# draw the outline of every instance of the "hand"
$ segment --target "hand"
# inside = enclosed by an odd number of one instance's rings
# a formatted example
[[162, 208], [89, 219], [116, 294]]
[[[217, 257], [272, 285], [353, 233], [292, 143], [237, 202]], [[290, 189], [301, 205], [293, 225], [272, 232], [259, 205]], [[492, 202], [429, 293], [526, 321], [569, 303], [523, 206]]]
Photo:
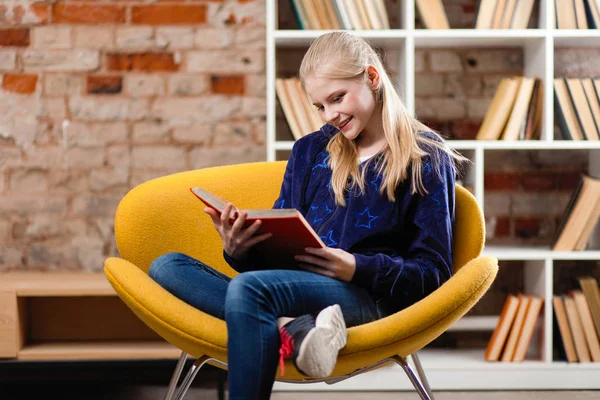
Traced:
[[207, 206], [204, 210], [211, 218], [216, 229], [222, 239], [225, 252], [233, 258], [239, 260], [245, 258], [250, 248], [256, 244], [265, 240], [271, 237], [273, 233], [265, 233], [261, 235], [253, 236], [261, 226], [261, 221], [257, 220], [251, 225], [245, 229], [243, 228], [247, 215], [245, 211], [239, 212], [238, 216], [232, 224], [230, 220], [230, 216], [233, 208], [233, 203], [228, 203], [220, 217], [217, 211]]
[[350, 282], [354, 275], [356, 267], [356, 260], [354, 255], [338, 248], [332, 248], [327, 247], [323, 248], [306, 248], [307, 255], [298, 255], [294, 257], [299, 263], [300, 268], [337, 279], [346, 282]]

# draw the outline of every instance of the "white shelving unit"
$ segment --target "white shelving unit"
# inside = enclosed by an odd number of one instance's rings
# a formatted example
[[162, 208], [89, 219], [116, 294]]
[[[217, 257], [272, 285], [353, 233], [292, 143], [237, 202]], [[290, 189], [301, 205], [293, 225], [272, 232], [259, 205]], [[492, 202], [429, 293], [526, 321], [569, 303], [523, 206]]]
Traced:
[[[523, 75], [541, 77], [544, 85], [544, 112], [541, 141], [449, 141], [452, 146], [470, 158], [475, 163], [466, 178], [473, 186], [475, 195], [480, 205], [484, 208], [484, 159], [487, 152], [502, 150], [588, 150], [589, 165], [588, 170], [591, 175], [600, 176], [600, 142], [556, 140], [554, 136], [554, 102], [553, 98], [554, 50], [561, 47], [600, 47], [600, 30], [553, 30], [554, 0], [542, 0], [539, 9], [539, 29], [515, 30], [421, 30], [414, 27], [415, 6], [413, 0], [403, 0], [396, 10], [388, 9], [389, 14], [396, 13], [400, 19], [401, 29], [351, 32], [366, 38], [372, 43], [397, 51], [396, 74], [402, 98], [409, 110], [414, 113], [415, 49], [439, 47], [465, 48], [520, 47], [524, 53], [524, 66]], [[549, 247], [524, 248], [520, 247], [487, 247], [483, 253], [496, 256], [500, 260], [519, 260], [525, 263], [525, 291], [544, 297], [546, 305], [526, 361], [522, 363], [489, 363], [484, 361], [483, 350], [425, 349], [418, 353], [433, 390], [509, 389], [600, 389], [600, 363], [571, 363], [552, 361], [552, 318], [553, 272], [556, 260], [600, 260], [600, 249], [577, 252], [552, 252]], [[308, 48], [311, 41], [327, 31], [295, 30], [277, 30], [277, 1], [267, 0], [267, 155], [268, 161], [278, 160], [277, 151], [291, 150], [293, 141], [276, 141], [276, 94], [275, 87], [277, 50], [284, 48]], [[274, 390], [413, 390], [412, 385], [399, 367], [391, 366], [330, 386], [323, 384], [299, 385], [277, 383]], [[494, 330], [498, 316], [481, 317], [463, 317], [451, 330]], [[598, 242], [600, 229], [596, 228], [594, 236]], [[537, 342], [542, 343], [541, 348], [534, 348]]]

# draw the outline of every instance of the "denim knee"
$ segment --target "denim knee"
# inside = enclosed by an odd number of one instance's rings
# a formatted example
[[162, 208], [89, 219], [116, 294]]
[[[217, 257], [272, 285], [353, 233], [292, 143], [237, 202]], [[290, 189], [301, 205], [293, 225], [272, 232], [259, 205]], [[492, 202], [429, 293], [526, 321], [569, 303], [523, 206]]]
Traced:
[[246, 305], [256, 302], [261, 296], [265, 295], [265, 286], [261, 280], [256, 275], [251, 272], [245, 272], [234, 277], [230, 282], [227, 289], [226, 298], [226, 313], [229, 311], [238, 311]]
[[183, 261], [189, 259], [189, 256], [182, 253], [176, 252], [170, 252], [157, 257], [151, 264], [148, 273], [149, 277], [155, 281], [160, 283], [163, 277], [165, 277], [173, 267]]

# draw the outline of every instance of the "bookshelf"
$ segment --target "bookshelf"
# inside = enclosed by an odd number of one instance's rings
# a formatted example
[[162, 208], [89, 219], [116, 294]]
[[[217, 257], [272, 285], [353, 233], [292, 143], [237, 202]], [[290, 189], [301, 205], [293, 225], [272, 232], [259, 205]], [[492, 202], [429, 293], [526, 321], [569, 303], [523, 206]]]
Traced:
[[[401, 97], [410, 111], [415, 112], [415, 52], [423, 48], [501, 48], [514, 47], [523, 49], [524, 59], [523, 75], [541, 77], [544, 87], [542, 131], [540, 141], [500, 141], [450, 140], [449, 144], [473, 161], [472, 169], [466, 172], [465, 181], [473, 187], [475, 196], [485, 213], [484, 168], [485, 156], [495, 151], [561, 151], [584, 150], [588, 158], [588, 174], [600, 177], [600, 142], [563, 140], [555, 134], [553, 86], [555, 49], [570, 47], [596, 47], [600, 45], [600, 30], [554, 30], [554, 0], [540, 0], [534, 16], [538, 28], [513, 30], [480, 30], [468, 29], [428, 30], [415, 28], [416, 7], [414, 0], [403, 0], [396, 3], [387, 2], [392, 30], [353, 30], [353, 34], [367, 38], [372, 44], [387, 49], [386, 65], [392, 70], [401, 91]], [[549, 246], [525, 247], [487, 246], [483, 254], [492, 254], [502, 261], [518, 260], [524, 263], [523, 279], [526, 292], [544, 297], [544, 304], [526, 361], [518, 363], [492, 363], [484, 361], [484, 349], [425, 349], [418, 353], [433, 390], [558, 389], [600, 389], [600, 363], [569, 363], [552, 360], [553, 323], [552, 297], [554, 288], [553, 273], [563, 262], [577, 260], [600, 261], [600, 230], [597, 226], [591, 240], [591, 249], [578, 252], [554, 252]], [[311, 41], [327, 31], [293, 29], [287, 24], [285, 29], [279, 29], [280, 11], [291, 12], [290, 0], [267, 1], [267, 31], [266, 35], [267, 73], [267, 159], [271, 161], [287, 159], [293, 145], [291, 134], [276, 111], [279, 107], [275, 89], [275, 79], [282, 76], [278, 75], [283, 60], [281, 54], [289, 50], [306, 50]], [[324, 384], [296, 385], [277, 383], [274, 390], [412, 390], [412, 386], [399, 367], [391, 366], [330, 386]], [[455, 331], [493, 331], [499, 316], [466, 316], [451, 329]], [[288, 21], [294, 17], [287, 14]]]

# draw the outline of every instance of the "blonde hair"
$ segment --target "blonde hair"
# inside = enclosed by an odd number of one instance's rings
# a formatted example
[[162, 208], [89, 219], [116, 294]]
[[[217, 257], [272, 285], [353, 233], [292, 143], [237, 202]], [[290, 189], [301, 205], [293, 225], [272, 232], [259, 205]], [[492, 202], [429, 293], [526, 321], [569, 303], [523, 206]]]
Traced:
[[[468, 160], [450, 148], [437, 133], [410, 115], [403, 104], [378, 55], [372, 47], [362, 38], [351, 35], [344, 31], [335, 31], [321, 36], [314, 40], [305, 55], [300, 66], [299, 77], [304, 89], [306, 79], [313, 76], [335, 79], [348, 79], [361, 80], [366, 83], [368, 79], [366, 68], [370, 65], [376, 68], [381, 78], [380, 85], [374, 93], [377, 108], [381, 107], [384, 133], [387, 144], [384, 149], [382, 161], [378, 163], [378, 173], [383, 176], [380, 194], [386, 192], [389, 201], [395, 201], [395, 188], [407, 178], [408, 170], [412, 170], [412, 193], [427, 193], [422, 181], [421, 171], [423, 166], [423, 157], [430, 155], [433, 168], [439, 173], [440, 155], [447, 154], [454, 160]], [[330, 155], [328, 163], [332, 171], [332, 186], [337, 204], [345, 206], [344, 194], [346, 189], [359, 188], [362, 195], [365, 191], [365, 173], [368, 165], [361, 170], [357, 161], [358, 150], [355, 142], [346, 138], [338, 131], [329, 142], [326, 149]], [[417, 134], [420, 132], [434, 132], [433, 138]], [[421, 148], [422, 143], [431, 148], [431, 154]], [[456, 163], [451, 162], [452, 167], [456, 173]], [[376, 158], [372, 157], [366, 162], [368, 164]]]

